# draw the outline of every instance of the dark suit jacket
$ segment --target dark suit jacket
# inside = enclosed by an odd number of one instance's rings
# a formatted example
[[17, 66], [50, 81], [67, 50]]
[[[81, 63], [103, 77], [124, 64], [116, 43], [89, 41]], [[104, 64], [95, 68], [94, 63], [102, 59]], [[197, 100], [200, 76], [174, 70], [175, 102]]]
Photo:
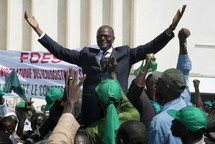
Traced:
[[[64, 48], [56, 42], [51, 39], [47, 34], [38, 41], [46, 48], [46, 49], [56, 57], [60, 59], [69, 63], [75, 64], [82, 68], [83, 73], [87, 75], [87, 77], [83, 85], [82, 107], [81, 114], [81, 124], [85, 124], [87, 125], [101, 118], [101, 109], [98, 104], [95, 91], [95, 88], [101, 80], [108, 78], [107, 71], [101, 69], [99, 64], [96, 59], [96, 55], [100, 52], [98, 49], [88, 47], [84, 47], [81, 51], [72, 50], [70, 49]], [[125, 94], [127, 93], [128, 85], [128, 79], [130, 71], [132, 65], [141, 60], [145, 59], [146, 54], [151, 53], [156, 53], [164, 47], [174, 36], [172, 32], [171, 36], [167, 35], [165, 31], [162, 33], [153, 40], [145, 45], [141, 45], [135, 48], [131, 48], [127, 45], [114, 48], [112, 54], [117, 60], [117, 65], [116, 72], [118, 80]]]

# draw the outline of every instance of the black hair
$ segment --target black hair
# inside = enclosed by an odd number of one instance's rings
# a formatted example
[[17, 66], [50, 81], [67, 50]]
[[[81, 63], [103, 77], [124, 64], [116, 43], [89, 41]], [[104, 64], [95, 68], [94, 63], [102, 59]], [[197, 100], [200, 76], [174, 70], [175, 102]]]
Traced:
[[3, 117], [0, 121], [0, 131], [5, 131], [5, 124], [8, 123], [14, 124], [14, 120], [9, 116], [5, 117]]
[[136, 120], [129, 120], [121, 124], [120, 128], [118, 130], [117, 134], [117, 138], [122, 140], [124, 144], [145, 144], [146, 142], [146, 129], [145, 125], [141, 122]]
[[77, 137], [82, 137], [82, 140], [85, 140], [81, 142], [85, 144], [90, 144], [90, 141], [86, 134], [84, 129], [78, 129], [75, 136], [74, 141], [74, 143], [78, 143], [77, 140], [78, 140]]
[[110, 29], [113, 35], [114, 38], [114, 31], [112, 27], [108, 25], [103, 25], [100, 27], [99, 28], [97, 31], [97, 35], [98, 33], [98, 31], [102, 28], [106, 28]]

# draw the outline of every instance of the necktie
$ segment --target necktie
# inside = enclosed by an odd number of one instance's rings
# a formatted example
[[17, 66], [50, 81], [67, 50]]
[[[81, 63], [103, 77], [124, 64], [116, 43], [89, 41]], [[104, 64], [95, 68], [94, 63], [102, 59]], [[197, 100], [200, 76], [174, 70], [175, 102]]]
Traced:
[[101, 67], [103, 70], [106, 66], [108, 62], [108, 58], [105, 57], [107, 53], [105, 50], [103, 53], [102, 51], [102, 56], [100, 62]]

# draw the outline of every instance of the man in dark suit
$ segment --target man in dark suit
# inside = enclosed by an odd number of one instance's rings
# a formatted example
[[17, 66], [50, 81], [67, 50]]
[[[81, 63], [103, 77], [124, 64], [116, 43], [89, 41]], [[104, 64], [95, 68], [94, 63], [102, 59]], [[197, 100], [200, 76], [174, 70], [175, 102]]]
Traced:
[[34, 30], [40, 36], [39, 41], [45, 48], [57, 58], [70, 63], [75, 64], [82, 68], [83, 73], [87, 75], [87, 77], [83, 85], [82, 107], [81, 114], [81, 124], [87, 126], [99, 119], [102, 118], [101, 109], [98, 104], [96, 98], [95, 88], [101, 80], [103, 80], [109, 77], [108, 75], [106, 66], [102, 67], [103, 63], [107, 62], [107, 57], [114, 56], [116, 59], [118, 64], [116, 70], [117, 77], [120, 84], [124, 93], [127, 93], [128, 85], [128, 79], [130, 71], [132, 65], [141, 60], [145, 58], [146, 54], [151, 53], [156, 53], [162, 49], [174, 36], [173, 30], [175, 29], [185, 10], [186, 6], [183, 6], [182, 11], [178, 10], [176, 14], [173, 19], [172, 24], [162, 33], [150, 42], [144, 45], [141, 45], [135, 48], [131, 48], [128, 46], [120, 46], [115, 48], [114, 49], [112, 45], [115, 39], [114, 34], [114, 30], [110, 26], [104, 25], [100, 27], [97, 31], [97, 43], [100, 49], [85, 47], [80, 51], [73, 50], [67, 49], [63, 47], [53, 40], [46, 34], [41, 30], [38, 23], [34, 17], [29, 16], [25, 12], [25, 19]]

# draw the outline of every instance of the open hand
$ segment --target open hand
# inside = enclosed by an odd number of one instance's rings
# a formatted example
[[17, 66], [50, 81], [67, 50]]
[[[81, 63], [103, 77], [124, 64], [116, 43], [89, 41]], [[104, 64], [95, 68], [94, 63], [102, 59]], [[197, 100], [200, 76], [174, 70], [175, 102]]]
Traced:
[[25, 11], [24, 17], [31, 27], [34, 29], [38, 27], [39, 27], [39, 25], [34, 16], [28, 16], [27, 12]]
[[172, 25], [171, 23], [170, 27], [173, 31], [174, 30], [178, 24], [184, 13], [186, 8], [186, 5], [183, 5], [181, 12], [180, 9], [178, 10], [172, 21]]

